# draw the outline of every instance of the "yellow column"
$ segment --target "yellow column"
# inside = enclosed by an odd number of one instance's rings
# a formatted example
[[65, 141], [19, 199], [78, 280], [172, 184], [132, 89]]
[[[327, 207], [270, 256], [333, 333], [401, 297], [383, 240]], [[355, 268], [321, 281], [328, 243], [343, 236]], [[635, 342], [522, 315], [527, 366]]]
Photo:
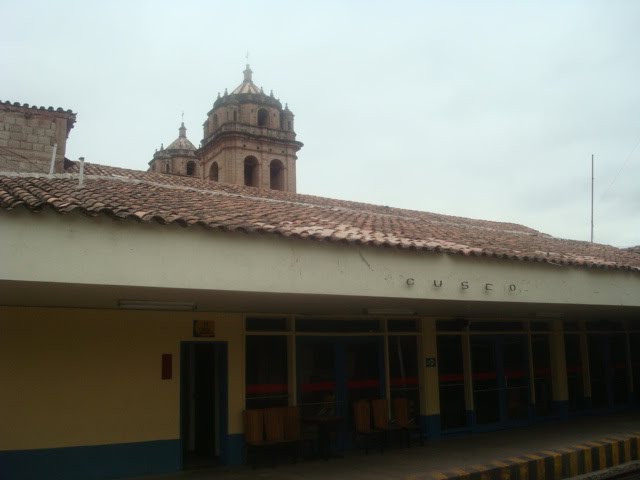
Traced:
[[440, 423], [439, 382], [437, 360], [436, 321], [431, 318], [423, 318], [421, 321], [422, 330], [421, 343], [421, 351], [422, 355], [419, 362], [419, 366], [421, 389], [421, 414], [423, 418], [423, 427], [426, 427], [427, 432], [430, 437], [435, 437], [439, 436], [440, 430]]
[[552, 319], [551, 348], [552, 380], [554, 402], [562, 414], [568, 414], [568, 388], [564, 334], [563, 324], [561, 319]]

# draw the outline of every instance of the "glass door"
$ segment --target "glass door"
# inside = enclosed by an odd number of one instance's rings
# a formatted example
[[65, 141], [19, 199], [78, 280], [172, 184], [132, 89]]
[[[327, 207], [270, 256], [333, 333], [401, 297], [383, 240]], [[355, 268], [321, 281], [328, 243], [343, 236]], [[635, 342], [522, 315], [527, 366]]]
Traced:
[[504, 406], [503, 421], [509, 423], [519, 423], [528, 421], [530, 413], [530, 380], [527, 341], [525, 336], [515, 335], [503, 337], [498, 343], [502, 362], [502, 373], [504, 380], [502, 400]]
[[588, 337], [588, 345], [591, 387], [591, 399], [593, 408], [605, 408], [629, 404], [630, 398], [629, 379], [628, 375], [629, 361], [627, 357], [627, 349], [626, 336], [622, 334], [602, 334], [590, 333]]
[[[297, 338], [297, 369], [298, 401], [302, 418], [319, 417], [339, 417], [346, 430], [350, 431], [352, 427], [352, 404], [358, 400], [384, 397], [385, 388], [384, 381], [384, 358], [381, 337], [321, 337], [309, 336]], [[354, 435], [346, 434], [337, 439], [341, 447], [348, 445]]]
[[473, 335], [471, 341], [473, 391], [475, 410], [475, 424], [482, 429], [522, 423], [529, 421], [530, 415], [530, 397], [528, 353], [526, 338], [524, 335], [512, 335], [499, 337], [479, 335]]

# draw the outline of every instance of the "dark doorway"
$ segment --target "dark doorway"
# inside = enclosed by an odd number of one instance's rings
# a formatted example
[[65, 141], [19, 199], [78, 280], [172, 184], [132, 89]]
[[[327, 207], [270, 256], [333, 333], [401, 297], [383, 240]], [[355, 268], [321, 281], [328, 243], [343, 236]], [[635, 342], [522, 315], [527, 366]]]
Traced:
[[224, 363], [220, 346], [213, 343], [194, 343], [182, 343], [181, 358], [181, 434], [183, 461], [183, 468], [188, 469], [212, 466], [216, 464], [220, 454], [220, 440], [223, 429], [224, 418], [226, 414], [226, 407], [222, 400], [226, 388], [218, 373]]

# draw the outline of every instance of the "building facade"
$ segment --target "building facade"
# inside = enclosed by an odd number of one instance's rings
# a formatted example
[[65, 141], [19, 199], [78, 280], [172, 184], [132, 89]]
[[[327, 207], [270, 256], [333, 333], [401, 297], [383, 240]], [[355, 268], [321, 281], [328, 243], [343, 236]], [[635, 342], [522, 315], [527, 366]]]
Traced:
[[[640, 384], [640, 255], [633, 250], [555, 238], [522, 226], [308, 196], [264, 185], [208, 178], [214, 161], [227, 168], [214, 144], [239, 141], [245, 122], [260, 122], [255, 91], [247, 71], [240, 94], [248, 103], [219, 102], [209, 114], [210, 131], [210, 142], [194, 151], [182, 125], [177, 140], [155, 157], [149, 172], [98, 165], [62, 162], [63, 173], [0, 171], [0, 311], [0, 472], [8, 479], [40, 478], [99, 479], [174, 472], [206, 464], [238, 465], [244, 462], [244, 410], [277, 406], [298, 406], [302, 416], [332, 415], [344, 422], [335, 446], [354, 449], [352, 406], [358, 399], [407, 398], [412, 415], [428, 439], [552, 421], [637, 405]], [[256, 148], [252, 154], [262, 169], [285, 157], [259, 156]], [[248, 138], [268, 142], [270, 123]], [[236, 149], [242, 169], [250, 150]], [[247, 118], [228, 116], [237, 105]], [[266, 118], [278, 118], [273, 103]], [[195, 174], [188, 173], [189, 162], [196, 162]]]

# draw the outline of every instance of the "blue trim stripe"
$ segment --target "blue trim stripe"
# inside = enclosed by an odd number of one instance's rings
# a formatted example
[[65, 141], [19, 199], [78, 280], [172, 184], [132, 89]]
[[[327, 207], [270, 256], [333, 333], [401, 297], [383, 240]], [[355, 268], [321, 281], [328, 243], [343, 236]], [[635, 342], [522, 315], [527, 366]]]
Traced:
[[227, 465], [238, 466], [244, 464], [244, 434], [241, 433], [237, 434], [229, 434], [226, 436], [225, 449], [225, 459], [224, 464]]
[[120, 444], [14, 451], [0, 451], [0, 477], [4, 480], [39, 480], [45, 478], [53, 480], [105, 480], [130, 476], [151, 475], [178, 472], [181, 468], [181, 446], [178, 439]]

